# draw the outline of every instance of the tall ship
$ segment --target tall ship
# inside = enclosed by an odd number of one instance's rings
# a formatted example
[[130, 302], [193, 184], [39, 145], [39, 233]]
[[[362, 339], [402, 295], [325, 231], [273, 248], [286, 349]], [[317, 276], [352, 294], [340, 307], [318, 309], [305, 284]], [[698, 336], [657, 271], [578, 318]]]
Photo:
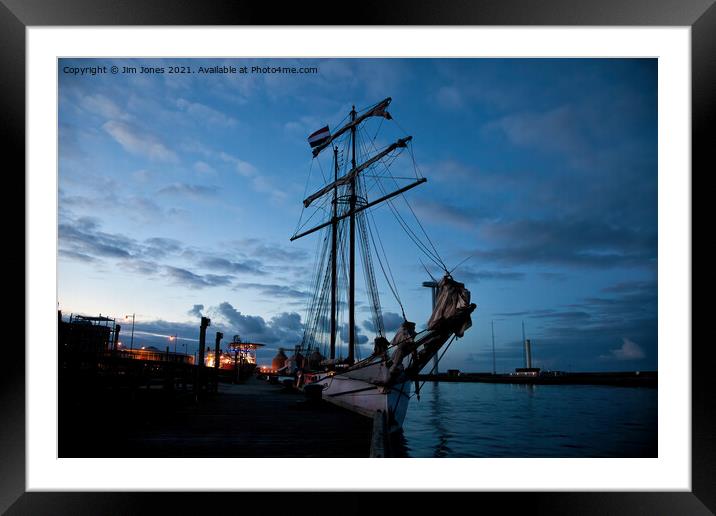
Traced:
[[[324, 400], [371, 418], [380, 410], [392, 431], [401, 429], [406, 416], [409, 398], [418, 390], [417, 376], [440, 352], [444, 353], [455, 338], [462, 337], [471, 324], [471, 313], [476, 309], [465, 286], [454, 279], [411, 207], [406, 193], [427, 181], [416, 164], [412, 148], [412, 136], [404, 134], [394, 142], [378, 149], [376, 142], [381, 142], [381, 131], [388, 123], [404, 133], [388, 111], [390, 97], [359, 111], [354, 106], [335, 131], [326, 126], [310, 135], [308, 140], [312, 150], [311, 174], [316, 167], [320, 173], [322, 186], [303, 199], [303, 209], [291, 241], [310, 236], [319, 238], [312, 296], [306, 312], [304, 336], [293, 356], [302, 358], [297, 365], [299, 385], [308, 390], [319, 391]], [[410, 264], [400, 263], [400, 270], [423, 263], [421, 254], [443, 273], [442, 279], [432, 281], [435, 291], [432, 315], [420, 332], [406, 314], [374, 214], [375, 208], [386, 206], [416, 247], [415, 262]], [[402, 323], [388, 341], [373, 259], [402, 313]], [[367, 305], [371, 316], [370, 329], [376, 336], [371, 347], [358, 332], [356, 321], [356, 282], [359, 255], [366, 299], [359, 302]], [[413, 229], [399, 209], [399, 200], [407, 206], [419, 229]], [[324, 150], [331, 152], [330, 172], [325, 170], [319, 159]]]

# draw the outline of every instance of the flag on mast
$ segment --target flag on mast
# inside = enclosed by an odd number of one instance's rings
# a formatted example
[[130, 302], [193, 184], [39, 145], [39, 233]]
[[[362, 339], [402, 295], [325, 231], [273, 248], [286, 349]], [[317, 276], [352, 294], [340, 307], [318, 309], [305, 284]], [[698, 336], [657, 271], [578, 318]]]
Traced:
[[328, 125], [311, 134], [307, 139], [311, 147], [312, 148], [316, 147], [329, 140], [331, 136]]

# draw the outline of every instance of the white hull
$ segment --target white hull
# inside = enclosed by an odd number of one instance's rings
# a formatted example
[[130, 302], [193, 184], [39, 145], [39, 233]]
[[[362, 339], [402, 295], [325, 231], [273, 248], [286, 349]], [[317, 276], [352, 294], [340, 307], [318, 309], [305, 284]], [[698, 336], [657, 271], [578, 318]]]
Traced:
[[339, 373], [332, 376], [326, 376], [315, 382], [324, 386], [322, 393], [322, 398], [329, 402], [367, 417], [372, 417], [379, 410], [387, 414], [391, 432], [402, 428], [406, 415], [412, 386], [410, 381], [399, 382], [389, 387], [379, 386], [354, 376], [369, 376], [371, 372], [375, 372], [383, 369], [382, 364], [374, 364], [361, 370], [345, 373]]

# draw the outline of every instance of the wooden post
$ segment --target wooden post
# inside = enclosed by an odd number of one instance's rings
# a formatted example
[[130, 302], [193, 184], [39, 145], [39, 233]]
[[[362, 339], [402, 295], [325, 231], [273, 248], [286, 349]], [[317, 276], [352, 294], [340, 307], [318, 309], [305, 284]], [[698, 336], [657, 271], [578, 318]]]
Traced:
[[384, 458], [389, 457], [389, 452], [387, 444], [388, 435], [387, 420], [385, 412], [381, 410], [377, 410], [374, 414], [373, 419], [373, 426], [371, 442], [370, 458]]
[[198, 363], [195, 369], [195, 377], [194, 388], [195, 392], [199, 391], [203, 382], [204, 372], [204, 358], [205, 352], [206, 330], [210, 323], [210, 319], [206, 317], [201, 317], [200, 332], [199, 344]]

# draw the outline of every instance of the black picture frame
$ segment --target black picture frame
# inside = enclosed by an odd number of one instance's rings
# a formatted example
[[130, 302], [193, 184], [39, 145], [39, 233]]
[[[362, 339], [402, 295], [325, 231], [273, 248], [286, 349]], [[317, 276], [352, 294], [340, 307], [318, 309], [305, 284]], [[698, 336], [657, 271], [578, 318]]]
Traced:
[[[0, 0], [0, 100], [2, 119], [0, 134], [13, 161], [25, 169], [25, 31], [28, 26], [105, 25], [344, 25], [462, 25], [691, 26], [692, 42], [692, 181], [697, 169], [703, 175], [714, 170], [713, 140], [706, 135], [716, 116], [716, 7], [713, 0], [544, 0], [536, 3], [525, 0], [462, 0], [449, 3], [399, 0], [387, 4], [370, 0], [332, 9], [313, 3], [270, 4], [266, 2], [218, 0], [212, 2], [157, 0], [132, 1], [124, 0]], [[283, 505], [285, 511], [310, 510], [316, 500], [306, 498], [312, 494], [286, 493], [267, 497], [266, 493], [132, 493], [25, 492], [25, 359], [10, 362], [3, 362], [0, 378], [0, 510], [12, 514], [81, 514], [194, 513], [220, 510], [224, 504], [256, 513], [276, 512], [275, 505]], [[713, 354], [709, 340], [692, 340], [692, 490], [688, 492], [563, 492], [450, 494], [449, 507], [480, 510], [484, 506], [557, 514], [713, 514], [716, 509], [716, 465], [714, 449], [716, 430], [713, 421], [714, 394], [709, 375]], [[332, 493], [330, 503], [346, 514], [377, 510], [376, 499], [356, 493]], [[403, 512], [435, 500], [430, 492], [399, 497]], [[326, 495], [322, 493], [321, 506], [326, 507]], [[386, 497], [378, 503], [395, 504]], [[436, 502], [446, 504], [446, 496]], [[394, 509], [383, 506], [382, 511]]]

